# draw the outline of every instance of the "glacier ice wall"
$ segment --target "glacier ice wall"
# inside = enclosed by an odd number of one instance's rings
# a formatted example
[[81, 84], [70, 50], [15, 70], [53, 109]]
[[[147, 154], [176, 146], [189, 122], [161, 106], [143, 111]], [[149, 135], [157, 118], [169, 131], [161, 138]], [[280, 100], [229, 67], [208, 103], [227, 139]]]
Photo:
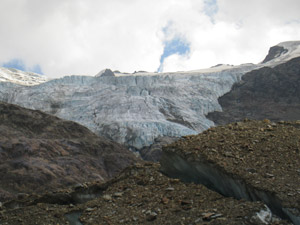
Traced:
[[11, 103], [20, 105], [24, 107], [44, 111], [62, 118], [75, 121], [89, 128], [96, 133], [128, 146], [138, 149], [152, 144], [155, 138], [162, 136], [169, 136], [176, 137], [198, 133], [214, 125], [212, 121], [206, 119], [205, 115], [210, 111], [222, 110], [216, 99], [229, 91], [234, 83], [240, 80], [243, 74], [256, 67], [252, 64], [242, 66], [215, 72], [183, 72], [146, 75], [106, 76], [68, 76], [33, 86], [23, 86], [11, 83], [0, 82], [0, 100]]

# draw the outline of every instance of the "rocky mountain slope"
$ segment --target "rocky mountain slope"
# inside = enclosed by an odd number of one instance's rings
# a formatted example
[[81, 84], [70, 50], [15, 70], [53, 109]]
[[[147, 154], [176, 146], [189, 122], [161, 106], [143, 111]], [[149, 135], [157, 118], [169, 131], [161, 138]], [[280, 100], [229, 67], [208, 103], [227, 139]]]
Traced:
[[46, 193], [42, 195], [30, 195], [23, 198], [4, 202], [0, 207], [0, 221], [4, 224], [111, 224], [234, 224], [251, 224], [255, 225], [272, 224], [300, 224], [300, 156], [299, 152], [300, 134], [300, 122], [285, 122], [273, 123], [268, 120], [260, 121], [246, 121], [208, 129], [201, 134], [188, 136], [164, 148], [163, 156], [160, 164], [144, 163], [138, 163], [125, 169], [120, 175], [105, 183], [99, 182], [88, 183], [70, 188]]
[[254, 201], [261, 201], [268, 205], [272, 212], [283, 218], [287, 218], [295, 224], [300, 224], [300, 122], [285, 122], [273, 123], [268, 120], [260, 121], [247, 121], [212, 128], [198, 135], [193, 136], [189, 136], [164, 148], [163, 155], [161, 161], [162, 167], [162, 171], [169, 176], [180, 179], [186, 182], [201, 183], [213, 190], [227, 196]]
[[252, 71], [244, 75], [241, 81], [237, 83], [233, 86], [231, 91], [219, 98], [219, 102], [222, 108], [222, 112], [214, 112], [208, 114], [208, 118], [212, 120], [217, 124], [225, 124], [235, 121], [239, 121], [245, 118], [256, 119], [262, 119], [267, 118], [274, 121], [285, 120], [300, 120], [300, 56], [273, 68], [267, 67]]
[[0, 100], [20, 105], [27, 108], [38, 109], [65, 119], [75, 121], [87, 127], [96, 133], [128, 146], [133, 149], [139, 149], [149, 146], [154, 143], [156, 138], [165, 137], [180, 137], [186, 135], [194, 134], [204, 131], [215, 124], [205, 117], [207, 113], [222, 110], [218, 98], [231, 90], [232, 85], [238, 82], [245, 73], [265, 66], [273, 67], [295, 57], [300, 56], [300, 42], [285, 42], [278, 45], [279, 49], [271, 50], [264, 63], [256, 64], [246, 64], [238, 66], [220, 65], [205, 70], [171, 73], [149, 73], [141, 71], [133, 74], [127, 74], [105, 70], [94, 76], [69, 76], [54, 80], [30, 87], [0, 81]]
[[[16, 200], [4, 203], [0, 212], [0, 221], [4, 224], [54, 224], [89, 225], [99, 224], [103, 225], [128, 224], [163, 224], [167, 225], [192, 224], [221, 225], [219, 224], [238, 225], [289, 224], [287, 221], [281, 220], [272, 214], [268, 207], [261, 202], [250, 202], [243, 200], [238, 200], [231, 198], [227, 198], [211, 190], [200, 184], [186, 184], [181, 182], [177, 179], [172, 179], [165, 176], [159, 172], [159, 165], [155, 164], [137, 164], [123, 171], [120, 176], [104, 184], [94, 183], [87, 186], [74, 189], [65, 190], [40, 196], [30, 196], [22, 200]], [[93, 197], [85, 202], [81, 201], [83, 196]]]
[[23, 196], [18, 193], [38, 193], [47, 190], [51, 190], [76, 184], [95, 180], [104, 181], [114, 176], [124, 168], [137, 160], [131, 152], [120, 145], [98, 136], [93, 133], [86, 128], [74, 122], [62, 120], [56, 117], [37, 111], [27, 109], [14, 105], [0, 102], [0, 201], [17, 196]]

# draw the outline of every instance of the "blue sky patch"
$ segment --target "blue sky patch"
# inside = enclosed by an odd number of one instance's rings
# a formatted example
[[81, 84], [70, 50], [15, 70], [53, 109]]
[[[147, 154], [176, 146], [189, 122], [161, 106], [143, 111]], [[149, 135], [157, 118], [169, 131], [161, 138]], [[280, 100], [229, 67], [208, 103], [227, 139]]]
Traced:
[[190, 51], [190, 44], [186, 41], [178, 37], [176, 37], [171, 40], [167, 41], [164, 42], [164, 50], [162, 55], [161, 56], [160, 61], [160, 65], [157, 71], [158, 72], [163, 72], [163, 67], [164, 59], [171, 55], [176, 54], [181, 55], [185, 55], [189, 53]]
[[7, 68], [12, 68], [24, 71], [37, 73], [39, 74], [43, 74], [41, 67], [38, 64], [30, 68], [27, 68], [27, 67], [23, 61], [24, 60], [18, 59], [13, 59], [7, 62], [2, 64], [1, 66]]
[[212, 23], [214, 23], [214, 16], [218, 11], [218, 7], [217, 0], [205, 0], [204, 3], [204, 13], [208, 16], [210, 17]]
[[24, 62], [22, 60], [18, 59], [13, 59], [8, 62], [2, 64], [2, 66], [8, 68], [12, 68], [20, 70], [25, 71], [25, 67], [26, 69]]
[[42, 70], [40, 66], [40, 65], [37, 64], [31, 68], [30, 72], [38, 73], [39, 74], [43, 74]]

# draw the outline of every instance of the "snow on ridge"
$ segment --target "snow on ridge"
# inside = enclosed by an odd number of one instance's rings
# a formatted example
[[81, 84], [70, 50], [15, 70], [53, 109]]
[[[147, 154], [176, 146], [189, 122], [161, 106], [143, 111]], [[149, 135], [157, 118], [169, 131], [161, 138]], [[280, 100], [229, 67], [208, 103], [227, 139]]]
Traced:
[[297, 57], [300, 57], [300, 41], [288, 41], [284, 42], [281, 42], [275, 46], [282, 47], [287, 51], [278, 55], [275, 56], [274, 59], [271, 60], [265, 63], [260, 63], [266, 66], [268, 66], [273, 67]]
[[[222, 64], [208, 68], [193, 70], [187, 71], [167, 72], [154, 72], [140, 71], [132, 73], [117, 72], [113, 72], [116, 77], [137, 76], [168, 76], [185, 75], [189, 74], [190, 75], [198, 75], [211, 74], [220, 72], [224, 71], [233, 70], [249, 71], [249, 67], [251, 69], [255, 69], [262, 66], [249, 63], [245, 63], [247, 64], [235, 65]], [[98, 73], [100, 74], [103, 72], [101, 71]]]
[[21, 85], [30, 86], [37, 85], [45, 82], [49, 80], [44, 76], [36, 73], [30, 72], [26, 72], [19, 70], [11, 68], [8, 68], [0, 67], [0, 82], [9, 82]]
[[300, 56], [300, 41], [289, 41], [287, 42], [282, 42], [277, 45], [277, 46], [281, 46], [288, 50], [288, 53], [285, 55], [287, 56], [285, 60], [288, 60], [293, 58], [298, 57]]
[[285, 41], [287, 42], [282, 42], [276, 45], [277, 46], [281, 46], [287, 49], [291, 50], [299, 47], [300, 43], [300, 41]]

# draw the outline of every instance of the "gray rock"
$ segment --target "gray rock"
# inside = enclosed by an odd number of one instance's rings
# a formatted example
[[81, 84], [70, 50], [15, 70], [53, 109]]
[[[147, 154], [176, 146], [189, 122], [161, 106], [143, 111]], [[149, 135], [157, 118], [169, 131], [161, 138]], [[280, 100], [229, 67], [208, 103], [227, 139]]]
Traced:
[[103, 77], [107, 77], [105, 76], [109, 77], [113, 76], [114, 77], [115, 76], [114, 72], [109, 69], [106, 69], [99, 72], [99, 73], [94, 76], [96, 77], [100, 77], [98, 76]]

